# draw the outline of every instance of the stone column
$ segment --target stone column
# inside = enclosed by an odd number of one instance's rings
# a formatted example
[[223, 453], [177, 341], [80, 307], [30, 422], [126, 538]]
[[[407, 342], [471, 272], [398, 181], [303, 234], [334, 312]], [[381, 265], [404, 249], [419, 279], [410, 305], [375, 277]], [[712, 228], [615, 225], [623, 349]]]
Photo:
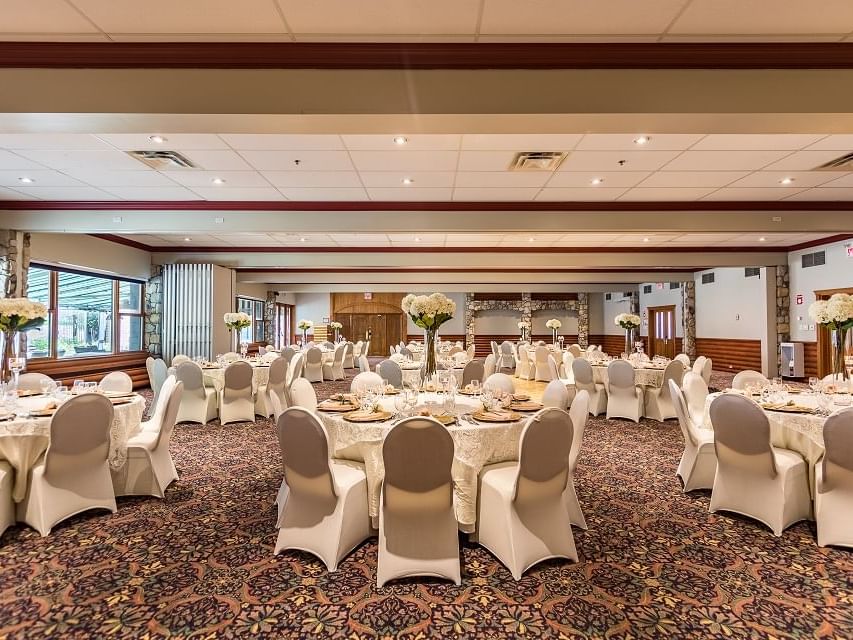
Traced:
[[587, 348], [589, 341], [589, 294], [585, 292], [579, 292], [577, 304], [578, 320], [578, 344], [583, 349]]
[[530, 293], [522, 293], [521, 306], [520, 314], [521, 313], [520, 321], [528, 322], [529, 327], [528, 336], [532, 341], [532, 315], [533, 311], [532, 306], [532, 298]]
[[681, 290], [682, 297], [681, 298], [683, 329], [683, 338], [682, 351], [692, 359], [696, 357], [696, 347], [695, 343], [696, 335], [695, 310], [695, 281], [692, 280], [682, 283]]
[[13, 230], [0, 230], [0, 260], [2, 260], [2, 273], [4, 277], [4, 297], [27, 297], [27, 279], [30, 262], [30, 233]]
[[275, 315], [275, 306], [278, 295], [276, 291], [267, 291], [266, 295], [264, 311], [265, 328], [264, 333], [264, 341], [268, 344], [275, 344], [275, 329], [274, 325]]
[[789, 276], [789, 265], [781, 265], [776, 267], [775, 306], [777, 344], [777, 368], [781, 369], [781, 355], [779, 349], [781, 343], [790, 341], [790, 299]]
[[152, 275], [146, 283], [145, 289], [143, 349], [148, 351], [153, 357], [163, 357], [162, 340], [163, 284], [163, 267], [155, 264], [152, 268]]
[[465, 293], [465, 304], [464, 317], [466, 334], [465, 343], [466, 348], [469, 346], [474, 344], [475, 337], [474, 320], [474, 293]]

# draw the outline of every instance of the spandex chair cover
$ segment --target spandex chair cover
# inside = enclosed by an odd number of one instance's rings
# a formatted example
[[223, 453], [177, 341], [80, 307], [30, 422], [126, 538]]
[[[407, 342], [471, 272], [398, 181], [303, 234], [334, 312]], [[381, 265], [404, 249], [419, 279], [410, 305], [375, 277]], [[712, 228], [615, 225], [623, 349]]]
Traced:
[[397, 389], [402, 388], [403, 384], [401, 367], [396, 362], [389, 360], [384, 360], [377, 366], [377, 371], [382, 379], [386, 380]]
[[164, 360], [160, 358], [156, 358], [149, 357], [146, 361], [146, 367], [149, 379], [149, 385], [153, 392], [153, 398], [148, 411], [149, 416], [153, 413], [154, 409], [157, 405], [158, 397], [162, 386], [168, 375], [168, 368]]
[[549, 382], [553, 379], [554, 375], [550, 368], [548, 359], [550, 355], [549, 349], [545, 346], [538, 346], [535, 350], [535, 380], [540, 381]]
[[512, 377], [506, 374], [500, 373], [494, 373], [485, 379], [482, 387], [492, 387], [501, 390], [503, 393], [510, 394], [514, 393], [514, 385]]
[[293, 383], [290, 390], [290, 401], [291, 406], [297, 406], [312, 412], [316, 410], [317, 406], [317, 396], [310, 382], [304, 378], [296, 378]]
[[687, 371], [684, 375], [682, 382], [682, 391], [687, 404], [688, 412], [688, 416], [696, 427], [698, 427], [703, 424], [703, 419], [705, 408], [706, 399], [709, 393], [708, 388], [701, 376], [691, 371]]
[[500, 368], [515, 369], [515, 358], [513, 354], [513, 344], [508, 341], [503, 341], [500, 346]]
[[361, 355], [358, 359], [359, 367], [359, 371], [363, 373], [364, 372], [370, 372], [370, 367], [369, 362], [367, 356]]
[[497, 361], [494, 354], [490, 354], [485, 358], [484, 369], [484, 377], [487, 378], [495, 373], [496, 369], [496, 363]]
[[756, 384], [768, 384], [769, 380], [760, 372], [752, 370], [743, 370], [735, 375], [732, 381], [732, 389], [741, 390], [745, 390], [747, 385]]
[[560, 379], [555, 379], [548, 383], [543, 393], [542, 400], [542, 404], [547, 408], [556, 408], [564, 410], [568, 409], [570, 399], [568, 391], [564, 383]]
[[671, 395], [669, 381], [673, 381], [680, 386], [684, 372], [683, 365], [679, 362], [674, 360], [669, 362], [664, 370], [662, 384], [660, 388], [650, 387], [645, 389], [645, 416], [660, 422], [677, 417]]
[[18, 390], [36, 391], [41, 392], [41, 381], [54, 381], [50, 377], [44, 374], [35, 372], [37, 373], [25, 373], [19, 375], [18, 384]]
[[597, 416], [606, 410], [608, 402], [607, 393], [603, 384], [594, 382], [592, 367], [587, 359], [582, 357], [576, 357], [572, 363], [572, 368], [575, 379], [575, 386], [578, 392], [585, 389], [589, 396], [589, 411], [591, 415]]
[[107, 374], [102, 378], [98, 385], [99, 389], [110, 392], [123, 393], [129, 393], [133, 391], [133, 380], [128, 374], [122, 371], [115, 371]]
[[9, 527], [16, 523], [16, 511], [15, 504], [12, 497], [12, 493], [14, 482], [14, 473], [13, 469], [9, 463], [5, 461], [0, 461], [0, 536]]
[[574, 479], [574, 474], [582, 443], [585, 427], [589, 414], [589, 394], [585, 391], [579, 391], [575, 397], [571, 405], [569, 412], [573, 427], [573, 436], [569, 459], [569, 476], [564, 494], [564, 500], [571, 524], [584, 530], [588, 528], [575, 490]]
[[712, 489], [717, 465], [713, 432], [707, 429], [698, 429], [689, 417], [686, 400], [674, 380], [668, 380], [670, 393], [684, 441], [684, 450], [677, 471], [677, 476], [683, 481], [683, 492], [689, 492], [698, 489]]
[[269, 400], [270, 395], [277, 395], [282, 406], [287, 407], [285, 395], [286, 380], [288, 368], [288, 363], [283, 357], [277, 357], [269, 363], [268, 378], [267, 383], [258, 387], [255, 399], [255, 414], [267, 417], [273, 412], [272, 406]]
[[383, 378], [377, 373], [367, 371], [356, 375], [351, 384], [351, 393], [358, 393], [362, 391], [370, 390], [381, 391], [383, 387]]
[[305, 352], [304, 363], [304, 367], [303, 376], [310, 382], [323, 382], [323, 376], [322, 351], [316, 347], [311, 347]]
[[346, 351], [346, 343], [341, 343], [335, 348], [332, 362], [328, 362], [322, 365], [323, 379], [333, 381], [345, 379], [343, 364]]
[[835, 545], [853, 548], [853, 408], [848, 408], [837, 412], [829, 417], [824, 424], [823, 433], [826, 451], [822, 463], [817, 466], [816, 471], [815, 516], [817, 527], [818, 546]]
[[681, 354], [676, 355], [674, 359], [682, 363], [685, 369], [690, 368], [690, 361], [689, 356], [683, 353], [679, 353]]
[[216, 417], [217, 409], [217, 394], [214, 388], [204, 386], [202, 368], [196, 363], [189, 360], [178, 365], [175, 370], [176, 380], [183, 383], [183, 391], [181, 403], [177, 418], [177, 422], [193, 422], [205, 424]]
[[462, 386], [464, 387], [474, 380], [482, 383], [484, 379], [485, 369], [483, 362], [477, 360], [473, 360], [465, 364], [462, 375]]
[[251, 365], [244, 361], [235, 361], [226, 366], [224, 373], [224, 385], [220, 395], [220, 421], [223, 425], [233, 422], [254, 421], [255, 415], [255, 402], [252, 389], [253, 373]]

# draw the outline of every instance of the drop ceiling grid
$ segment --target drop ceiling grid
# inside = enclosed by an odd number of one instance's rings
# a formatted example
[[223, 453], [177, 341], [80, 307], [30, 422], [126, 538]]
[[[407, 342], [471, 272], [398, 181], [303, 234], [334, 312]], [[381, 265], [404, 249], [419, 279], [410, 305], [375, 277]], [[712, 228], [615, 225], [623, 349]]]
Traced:
[[[659, 136], [660, 144], [672, 151], [655, 149], [656, 136], [651, 133], [648, 147], [625, 150], [626, 140], [640, 134], [586, 134], [573, 137], [573, 144], [557, 134], [560, 150], [571, 155], [540, 187], [534, 182], [503, 187], [477, 186], [477, 182], [460, 186], [460, 176], [501, 179], [508, 158], [523, 148], [525, 137], [512, 134], [433, 136], [407, 135], [414, 149], [393, 144], [395, 134], [360, 136], [326, 135], [314, 146], [310, 136], [187, 134], [176, 134], [172, 145], [168, 133], [162, 146], [148, 141], [149, 133], [124, 135], [0, 134], [0, 188], [35, 199], [95, 199], [102, 192], [101, 199], [235, 199], [238, 192], [229, 189], [248, 188], [240, 199], [333, 199], [336, 192], [347, 199], [395, 200], [478, 199], [490, 194], [489, 200], [554, 200], [556, 196], [595, 200], [724, 200], [729, 193], [743, 199], [817, 199], [853, 197], [849, 172], [818, 173], [801, 168], [842, 155], [849, 136], [767, 134]], [[226, 175], [221, 187], [188, 178], [189, 171], [154, 171], [129, 159], [124, 152], [140, 145], [150, 149], [174, 148], [188, 157], [216, 163], [223, 171], [201, 167], [206, 176]], [[435, 169], [453, 169], [449, 188], [417, 184], [371, 186], [366, 179], [395, 175], [442, 175], [430, 167], [430, 157], [441, 163]], [[625, 168], [615, 167], [618, 158], [650, 159], [648, 152], [660, 154], [641, 181], [623, 189], [603, 191], [621, 175], [632, 171], [630, 159]], [[351, 184], [317, 187], [288, 187], [277, 183], [274, 175], [282, 173], [347, 177]], [[603, 176], [597, 196], [593, 186], [566, 188], [556, 186], [580, 174]], [[717, 185], [690, 184], [690, 176], [710, 175], [726, 176]], [[31, 172], [42, 177], [27, 187], [11, 174]], [[593, 167], [613, 163], [614, 170], [591, 171], [584, 163], [593, 158]], [[772, 186], [788, 174], [796, 178], [790, 186]], [[301, 156], [306, 160], [298, 167], [287, 168], [286, 163]], [[336, 161], [337, 171], [325, 170], [324, 158]], [[740, 158], [744, 162], [735, 173], [726, 165]], [[412, 161], [402, 164], [417, 169], [403, 172], [396, 167], [404, 159]], [[158, 177], [159, 184], [147, 184], [145, 173]], [[581, 165], [579, 171], [568, 171], [569, 160]], [[541, 136], [535, 134], [527, 139], [541, 145]], [[834, 193], [821, 195], [818, 190], [831, 187]], [[793, 171], [780, 170], [787, 166], [801, 167]], [[128, 176], [128, 184], [120, 184], [122, 175]], [[675, 175], [688, 181], [680, 186]], [[233, 176], [237, 183], [229, 184], [227, 176]], [[717, 164], [702, 166], [706, 159]]]

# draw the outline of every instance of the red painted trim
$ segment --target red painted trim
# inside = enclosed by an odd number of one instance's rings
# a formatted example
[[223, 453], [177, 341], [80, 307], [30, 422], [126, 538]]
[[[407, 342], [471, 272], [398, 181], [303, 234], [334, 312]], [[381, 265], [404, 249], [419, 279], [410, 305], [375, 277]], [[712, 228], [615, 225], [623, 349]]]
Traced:
[[853, 234], [838, 234], [819, 239], [806, 242], [790, 246], [786, 249], [789, 251], [793, 251], [810, 248], [822, 245], [853, 239]]
[[130, 43], [4, 42], [0, 44], [0, 68], [152, 68], [275, 69], [665, 69], [853, 69], [853, 46], [849, 43], [221, 43], [211, 42], [189, 43]]
[[592, 201], [546, 202], [542, 201], [526, 202], [482, 202], [433, 201], [429, 202], [353, 201], [215, 201], [194, 200], [184, 201], [65, 201], [9, 200], [0, 202], [0, 209], [10, 211], [226, 211], [237, 213], [245, 211], [301, 211], [305, 212], [318, 211], [340, 212], [387, 211], [401, 212], [408, 211], [522, 211], [587, 212], [591, 211], [624, 212], [761, 211], [813, 212], [818, 211], [853, 211], [853, 201], [720, 201], [680, 202], [620, 201], [614, 202]]

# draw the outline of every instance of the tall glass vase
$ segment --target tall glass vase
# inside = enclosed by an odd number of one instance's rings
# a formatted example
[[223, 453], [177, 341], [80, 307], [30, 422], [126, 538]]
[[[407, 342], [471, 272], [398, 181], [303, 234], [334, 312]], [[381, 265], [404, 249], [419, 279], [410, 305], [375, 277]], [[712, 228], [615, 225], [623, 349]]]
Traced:
[[625, 328], [625, 347], [624, 351], [629, 355], [633, 352], [634, 348], [634, 328]]
[[552, 338], [553, 344], [556, 348], [558, 345], [558, 331], [555, 327], [553, 330], [552, 328]]
[[431, 380], [437, 369], [436, 362], [436, 338], [437, 330], [434, 328], [430, 329], [425, 329], [424, 336], [424, 349], [423, 364], [421, 368], [421, 373], [422, 381], [425, 383]]
[[838, 381], [846, 381], [850, 379], [845, 360], [848, 329], [838, 329], [832, 332], [832, 369], [833, 377]]
[[2, 331], [3, 342], [2, 355], [0, 355], [0, 382], [7, 382], [11, 377], [11, 363], [16, 358], [15, 343], [17, 340], [17, 333], [13, 331]]

